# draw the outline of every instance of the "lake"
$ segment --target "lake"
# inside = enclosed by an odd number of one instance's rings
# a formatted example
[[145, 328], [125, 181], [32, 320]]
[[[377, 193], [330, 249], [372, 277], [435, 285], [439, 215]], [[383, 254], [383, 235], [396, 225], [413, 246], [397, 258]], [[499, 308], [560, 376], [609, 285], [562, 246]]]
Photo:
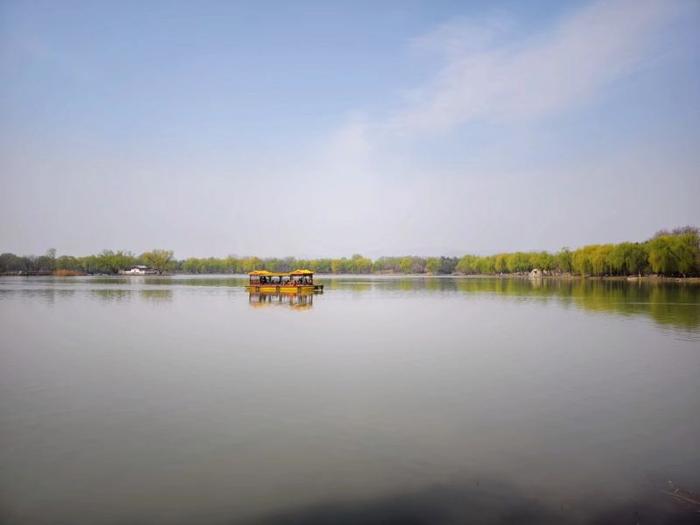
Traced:
[[0, 522], [11, 524], [456, 523], [698, 523], [700, 508], [667, 495], [674, 486], [700, 493], [700, 285], [624, 282], [360, 276], [319, 278], [325, 293], [299, 298], [248, 295], [243, 277], [219, 276], [142, 277], [0, 278]]

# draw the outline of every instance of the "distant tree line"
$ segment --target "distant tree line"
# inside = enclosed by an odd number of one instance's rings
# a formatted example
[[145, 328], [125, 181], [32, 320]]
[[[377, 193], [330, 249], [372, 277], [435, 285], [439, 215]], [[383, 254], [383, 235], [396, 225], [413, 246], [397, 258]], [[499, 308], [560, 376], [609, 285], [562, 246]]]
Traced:
[[153, 250], [137, 256], [129, 252], [106, 250], [96, 255], [77, 257], [65, 255], [58, 257], [53, 249], [41, 256], [19, 256], [9, 253], [0, 254], [0, 273], [28, 274], [33, 273], [62, 273], [113, 274], [139, 264], [145, 265], [162, 272], [176, 272], [196, 274], [225, 273], [245, 273], [258, 269], [283, 272], [302, 267], [318, 273], [349, 274], [384, 273], [417, 274], [478, 274], [487, 275], [524, 273], [536, 268], [548, 273], [599, 276], [615, 276], [657, 274], [668, 276], [700, 276], [700, 229], [688, 226], [668, 231], [662, 230], [645, 242], [630, 242], [590, 245], [573, 250], [564, 248], [554, 253], [544, 251], [503, 253], [489, 256], [467, 255], [460, 257], [381, 257], [375, 260], [356, 254], [349, 258], [331, 258], [311, 259], [242, 257], [174, 259], [172, 250]]
[[573, 250], [566, 247], [555, 253], [542, 252], [524, 252], [506, 253], [489, 256], [464, 255], [459, 261], [456, 267], [457, 272], [465, 274], [507, 274], [528, 272], [535, 268], [551, 273], [599, 276], [616, 276], [658, 274], [668, 276], [700, 276], [700, 229], [687, 226], [669, 231], [663, 229], [646, 242], [624, 242], [616, 244], [603, 244], [589, 245]]
[[173, 252], [168, 250], [153, 250], [137, 256], [127, 251], [119, 251], [105, 250], [98, 254], [79, 257], [66, 255], [57, 257], [55, 249], [51, 249], [41, 256], [19, 256], [9, 253], [0, 254], [0, 273], [31, 274], [75, 273], [98, 274], [114, 274], [137, 265], [145, 265], [162, 272], [171, 271], [177, 269], [177, 262], [173, 260]]

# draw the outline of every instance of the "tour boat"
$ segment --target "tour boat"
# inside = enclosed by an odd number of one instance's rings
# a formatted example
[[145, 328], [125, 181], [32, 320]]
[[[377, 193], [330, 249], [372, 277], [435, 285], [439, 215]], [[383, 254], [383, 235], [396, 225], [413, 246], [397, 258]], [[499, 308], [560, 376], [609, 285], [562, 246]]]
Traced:
[[290, 272], [272, 272], [265, 270], [257, 270], [249, 273], [250, 284], [246, 287], [249, 292], [268, 293], [293, 293], [291, 294], [323, 292], [323, 285], [313, 283], [313, 272], [306, 269], [298, 269]]

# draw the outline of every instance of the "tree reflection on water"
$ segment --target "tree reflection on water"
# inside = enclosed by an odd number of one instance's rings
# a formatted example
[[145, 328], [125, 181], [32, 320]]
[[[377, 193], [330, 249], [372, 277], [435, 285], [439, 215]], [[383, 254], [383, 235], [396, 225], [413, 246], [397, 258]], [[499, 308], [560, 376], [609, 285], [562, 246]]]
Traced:
[[570, 306], [588, 311], [626, 315], [645, 315], [662, 325], [694, 331], [700, 329], [700, 285], [689, 283], [649, 282], [644, 281], [634, 282], [615, 280], [581, 279], [553, 279], [533, 280], [514, 278], [407, 277], [354, 277], [342, 279], [331, 279], [324, 282], [326, 291], [344, 290], [350, 292], [367, 292], [377, 290], [406, 293], [459, 293], [481, 295], [485, 294], [530, 300], [557, 301], [564, 306]]

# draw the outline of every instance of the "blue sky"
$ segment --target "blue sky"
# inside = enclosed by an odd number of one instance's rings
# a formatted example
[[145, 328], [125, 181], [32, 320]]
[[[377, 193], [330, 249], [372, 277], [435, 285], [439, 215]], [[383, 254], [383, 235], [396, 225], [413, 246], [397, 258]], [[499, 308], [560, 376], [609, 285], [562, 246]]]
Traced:
[[700, 4], [694, 1], [619, 0], [603, 2], [160, 2], [0, 2], [0, 252], [41, 253], [53, 246], [61, 253], [85, 254], [106, 248], [142, 251], [155, 247], [173, 248], [179, 257], [236, 254], [313, 256], [488, 253], [647, 238], [659, 228], [700, 223], [700, 55]]

